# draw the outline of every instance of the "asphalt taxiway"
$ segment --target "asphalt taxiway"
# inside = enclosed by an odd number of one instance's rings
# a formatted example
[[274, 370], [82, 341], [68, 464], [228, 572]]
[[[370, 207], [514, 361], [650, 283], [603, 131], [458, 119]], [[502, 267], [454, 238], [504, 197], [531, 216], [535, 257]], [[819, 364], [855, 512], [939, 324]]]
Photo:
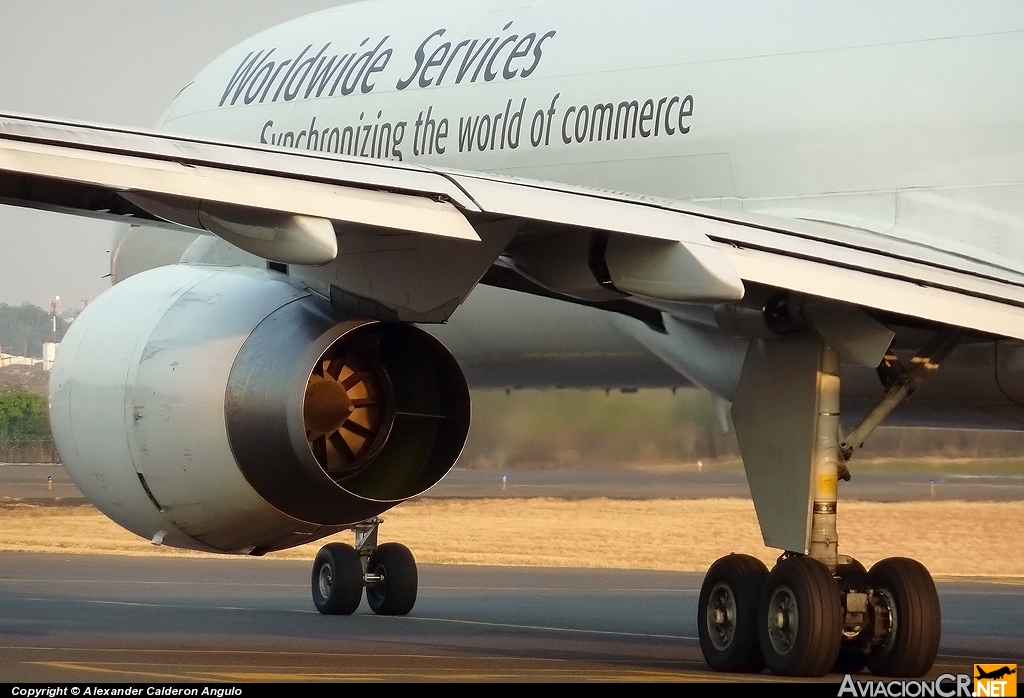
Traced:
[[[364, 605], [351, 617], [323, 617], [315, 611], [310, 600], [308, 563], [263, 559], [143, 558], [2, 553], [0, 557], [0, 674], [6, 682], [68, 682], [433, 681], [586, 681], [770, 681], [771, 676], [721, 676], [706, 671], [696, 638], [696, 607], [701, 575], [687, 573], [421, 565], [419, 601], [410, 617], [376, 617]], [[931, 675], [969, 672], [975, 662], [1024, 663], [1024, 584], [939, 580], [944, 630], [939, 660]]]
[[[648, 472], [628, 470], [473, 470], [460, 468], [452, 471], [438, 484], [423, 496], [427, 498], [504, 498], [549, 497], [576, 499], [599, 497], [634, 499], [667, 498], [676, 499], [727, 498], [750, 498], [750, 492], [741, 470]], [[855, 470], [853, 481], [841, 483], [840, 495], [844, 501], [852, 500], [882, 502], [924, 500], [992, 501], [1024, 501], [1024, 475], [977, 475], [921, 472], [911, 473]], [[84, 503], [85, 499], [61, 465], [0, 465], [0, 501], [13, 499], [43, 503]]]
[[[0, 553], [0, 681], [175, 681], [514, 680], [748, 680], [775, 680], [767, 676], [724, 677], [707, 672], [696, 639], [696, 608], [700, 574], [637, 571], [421, 566], [421, 593], [413, 614], [405, 618], [374, 617], [364, 604], [352, 618], [325, 618], [315, 612], [309, 596], [309, 563], [261, 559], [197, 559]], [[496, 471], [455, 470], [427, 497], [607, 497], [650, 498], [750, 497], [741, 472], [644, 473], [609, 471], [512, 471], [505, 482]], [[944, 631], [939, 661], [932, 674], [968, 672], [974, 662], [1024, 663], [1024, 581], [939, 581]], [[844, 486], [844, 498], [877, 501], [937, 499], [1024, 501], [1024, 477], [865, 473]], [[58, 506], [85, 501], [61, 466], [0, 466], [0, 497]]]

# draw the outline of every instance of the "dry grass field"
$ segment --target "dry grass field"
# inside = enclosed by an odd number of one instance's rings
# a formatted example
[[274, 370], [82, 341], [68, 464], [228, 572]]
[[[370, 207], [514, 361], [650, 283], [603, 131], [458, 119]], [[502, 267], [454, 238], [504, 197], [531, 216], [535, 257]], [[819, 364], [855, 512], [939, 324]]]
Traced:
[[[420, 562], [485, 565], [538, 566], [703, 571], [718, 557], [733, 551], [756, 554], [771, 565], [777, 553], [762, 546], [751, 501], [736, 499], [702, 500], [629, 500], [595, 499], [569, 501], [552, 499], [458, 500], [427, 499], [407, 503], [387, 514], [381, 540], [398, 540], [411, 547]], [[1024, 559], [1019, 555], [1018, 532], [1024, 529], [1024, 503], [907, 502], [889, 503], [843, 502], [840, 509], [841, 552], [855, 556], [868, 566], [880, 558], [897, 555], [919, 558], [936, 576], [971, 576], [1024, 577]], [[104, 553], [131, 555], [187, 555], [191, 553], [156, 547], [120, 529], [91, 506], [49, 507], [10, 503], [0, 506], [0, 551]], [[312, 560], [320, 543], [273, 554], [270, 558]], [[351, 533], [338, 538], [351, 543]]]

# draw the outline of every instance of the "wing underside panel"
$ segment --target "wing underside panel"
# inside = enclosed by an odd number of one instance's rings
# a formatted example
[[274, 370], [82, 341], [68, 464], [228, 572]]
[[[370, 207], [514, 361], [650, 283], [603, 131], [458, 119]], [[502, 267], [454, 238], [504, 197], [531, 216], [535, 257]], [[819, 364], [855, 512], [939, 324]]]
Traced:
[[[263, 258], [325, 267], [355, 250], [385, 250], [379, 269], [371, 267], [369, 288], [342, 288], [345, 293], [374, 300], [374, 289], [401, 280], [410, 298], [419, 293], [445, 299], [449, 314], [496, 262], [551, 292], [601, 301], [617, 299], [663, 311], [690, 304], [728, 303], [743, 298], [745, 284], [752, 283], [1000, 336], [1024, 339], [1024, 270], [1011, 264], [945, 252], [939, 244], [927, 246], [825, 223], [718, 210], [681, 202], [535, 181], [183, 137], [159, 133], [0, 114], [0, 203], [212, 233]], [[398, 249], [416, 250], [417, 245], [401, 243], [403, 236], [435, 240], [433, 254], [391, 273], [388, 263]], [[324, 235], [333, 225], [341, 245], [338, 249]], [[312, 281], [335, 282], [327, 273], [309, 272]], [[427, 292], [443, 278], [447, 289], [441, 294]], [[469, 271], [453, 275], [464, 257]], [[588, 277], [594, 289], [576, 289]], [[492, 230], [502, 230], [498, 245]]]

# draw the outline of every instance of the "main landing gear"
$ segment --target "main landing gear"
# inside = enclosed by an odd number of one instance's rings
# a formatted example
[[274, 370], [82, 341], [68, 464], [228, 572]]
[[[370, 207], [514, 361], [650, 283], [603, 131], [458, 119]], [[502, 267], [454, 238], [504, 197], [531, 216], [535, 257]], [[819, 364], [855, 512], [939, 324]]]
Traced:
[[819, 676], [829, 672], [856, 673], [866, 668], [879, 676], [914, 677], [929, 671], [937, 654], [941, 630], [940, 604], [933, 581], [922, 564], [907, 558], [889, 558], [876, 563], [868, 573], [857, 561], [848, 558], [834, 574], [818, 561], [806, 555], [783, 556], [770, 574], [757, 558], [735, 554], [717, 560], [708, 572], [701, 590], [698, 617], [698, 633], [705, 658], [711, 669], [728, 672], [756, 672], [765, 667], [782, 676]]
[[359, 606], [365, 586], [367, 600], [372, 611], [379, 615], [408, 615], [415, 605], [418, 588], [418, 576], [416, 562], [411, 552], [406, 546], [396, 543], [377, 544], [377, 531], [383, 520], [378, 517], [355, 526], [356, 547], [341, 543], [332, 543], [321, 548], [314, 561], [311, 582], [314, 603], [320, 613], [327, 615], [351, 615]]
[[[859, 561], [838, 554], [837, 513], [837, 480], [850, 478], [844, 462], [875, 425], [912, 391], [955, 345], [956, 335], [941, 335], [915, 359], [915, 368], [894, 379], [884, 400], [845, 442], [840, 442], [839, 409], [840, 353], [810, 333], [801, 337], [753, 343], [746, 359], [732, 415], [765, 544], [790, 551], [783, 554], [771, 571], [758, 559], [737, 553], [719, 559], [709, 569], [700, 592], [697, 623], [702, 653], [713, 670], [732, 672], [757, 672], [766, 667], [775, 674], [791, 676], [819, 676], [832, 671], [852, 673], [867, 669], [879, 676], [916, 677], [930, 670], [937, 655], [941, 631], [941, 610], [935, 584], [923, 564], [900, 556], [879, 561], [867, 571]], [[765, 396], [788, 410], [767, 410]]]

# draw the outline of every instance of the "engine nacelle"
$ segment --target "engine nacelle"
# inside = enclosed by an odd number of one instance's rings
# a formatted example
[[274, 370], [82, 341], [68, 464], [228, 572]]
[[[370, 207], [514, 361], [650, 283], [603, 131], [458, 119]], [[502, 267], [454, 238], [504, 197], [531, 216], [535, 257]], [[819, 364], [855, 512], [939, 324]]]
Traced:
[[55, 440], [69, 474], [95, 506], [128, 530], [159, 543], [200, 550], [256, 554], [308, 542], [372, 517], [436, 484], [451, 468], [465, 444], [470, 419], [469, 390], [455, 359], [436, 339], [414, 326], [341, 319], [328, 303], [291, 285], [284, 276], [264, 270], [177, 265], [144, 272], [116, 286], [91, 304], [73, 324], [60, 349], [51, 378], [51, 419]]

